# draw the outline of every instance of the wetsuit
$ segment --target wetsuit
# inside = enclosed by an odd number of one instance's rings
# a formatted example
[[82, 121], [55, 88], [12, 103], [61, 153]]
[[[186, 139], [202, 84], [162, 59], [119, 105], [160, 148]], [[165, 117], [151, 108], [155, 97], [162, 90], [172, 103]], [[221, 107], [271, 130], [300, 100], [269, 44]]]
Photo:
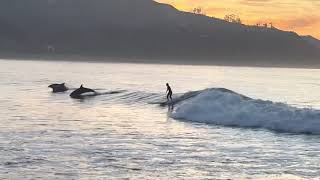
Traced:
[[167, 86], [167, 92], [168, 92], [167, 96], [167, 100], [169, 100], [169, 97], [171, 101], [172, 99], [172, 95], [173, 93], [171, 88], [168, 84]]

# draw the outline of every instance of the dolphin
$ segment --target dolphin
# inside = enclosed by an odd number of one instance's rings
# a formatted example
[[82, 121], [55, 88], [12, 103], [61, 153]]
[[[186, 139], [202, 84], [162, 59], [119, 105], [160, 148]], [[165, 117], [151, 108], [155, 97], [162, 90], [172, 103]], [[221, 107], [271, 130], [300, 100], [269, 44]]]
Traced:
[[52, 88], [52, 92], [54, 93], [63, 92], [70, 90], [65, 86], [65, 83], [60, 83], [62, 84], [52, 84], [47, 87]]
[[83, 94], [86, 93], [91, 92], [95, 94], [93, 95], [95, 95], [99, 94], [95, 91], [91, 89], [83, 87], [83, 85], [81, 85], [80, 88], [77, 89], [70, 94], [70, 96], [71, 98], [80, 99], [84, 97]]

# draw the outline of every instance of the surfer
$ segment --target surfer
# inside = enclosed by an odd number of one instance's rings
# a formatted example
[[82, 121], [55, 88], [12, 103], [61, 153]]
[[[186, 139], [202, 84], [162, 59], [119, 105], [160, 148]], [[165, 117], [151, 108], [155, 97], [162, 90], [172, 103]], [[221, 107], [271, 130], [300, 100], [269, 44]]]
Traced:
[[167, 99], [169, 102], [169, 98], [172, 102], [172, 95], [173, 93], [171, 88], [168, 83], [166, 83], [167, 89], [166, 94], [167, 92]]

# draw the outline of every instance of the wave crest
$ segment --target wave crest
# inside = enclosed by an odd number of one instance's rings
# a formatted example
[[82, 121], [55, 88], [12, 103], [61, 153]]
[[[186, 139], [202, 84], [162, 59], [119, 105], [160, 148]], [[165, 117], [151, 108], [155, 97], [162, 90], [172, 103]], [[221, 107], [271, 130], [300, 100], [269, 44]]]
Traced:
[[226, 89], [208, 89], [203, 91], [196, 96], [179, 104], [171, 116], [176, 119], [181, 119], [189, 121], [213, 124], [217, 125], [232, 126], [251, 128], [263, 128], [276, 131], [291, 133], [297, 133], [320, 134], [320, 110], [296, 108], [283, 103], [276, 103], [269, 101], [258, 100], [252, 99], [242, 95]]

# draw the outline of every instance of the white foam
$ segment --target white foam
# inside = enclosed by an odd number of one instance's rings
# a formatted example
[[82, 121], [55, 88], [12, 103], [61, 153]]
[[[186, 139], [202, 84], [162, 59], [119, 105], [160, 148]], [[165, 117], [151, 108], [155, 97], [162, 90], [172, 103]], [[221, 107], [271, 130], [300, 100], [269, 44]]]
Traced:
[[303, 133], [320, 134], [320, 110], [305, 109], [301, 109], [289, 106], [289, 105], [281, 103], [274, 103], [270, 101], [256, 100], [248, 98], [230, 91], [223, 91], [220, 89], [209, 89], [204, 91], [195, 97], [185, 101], [178, 106], [171, 116], [176, 119], [181, 119], [189, 121], [207, 123], [219, 125], [244, 127], [255, 128], [263, 128], [278, 131], [292, 133]]

